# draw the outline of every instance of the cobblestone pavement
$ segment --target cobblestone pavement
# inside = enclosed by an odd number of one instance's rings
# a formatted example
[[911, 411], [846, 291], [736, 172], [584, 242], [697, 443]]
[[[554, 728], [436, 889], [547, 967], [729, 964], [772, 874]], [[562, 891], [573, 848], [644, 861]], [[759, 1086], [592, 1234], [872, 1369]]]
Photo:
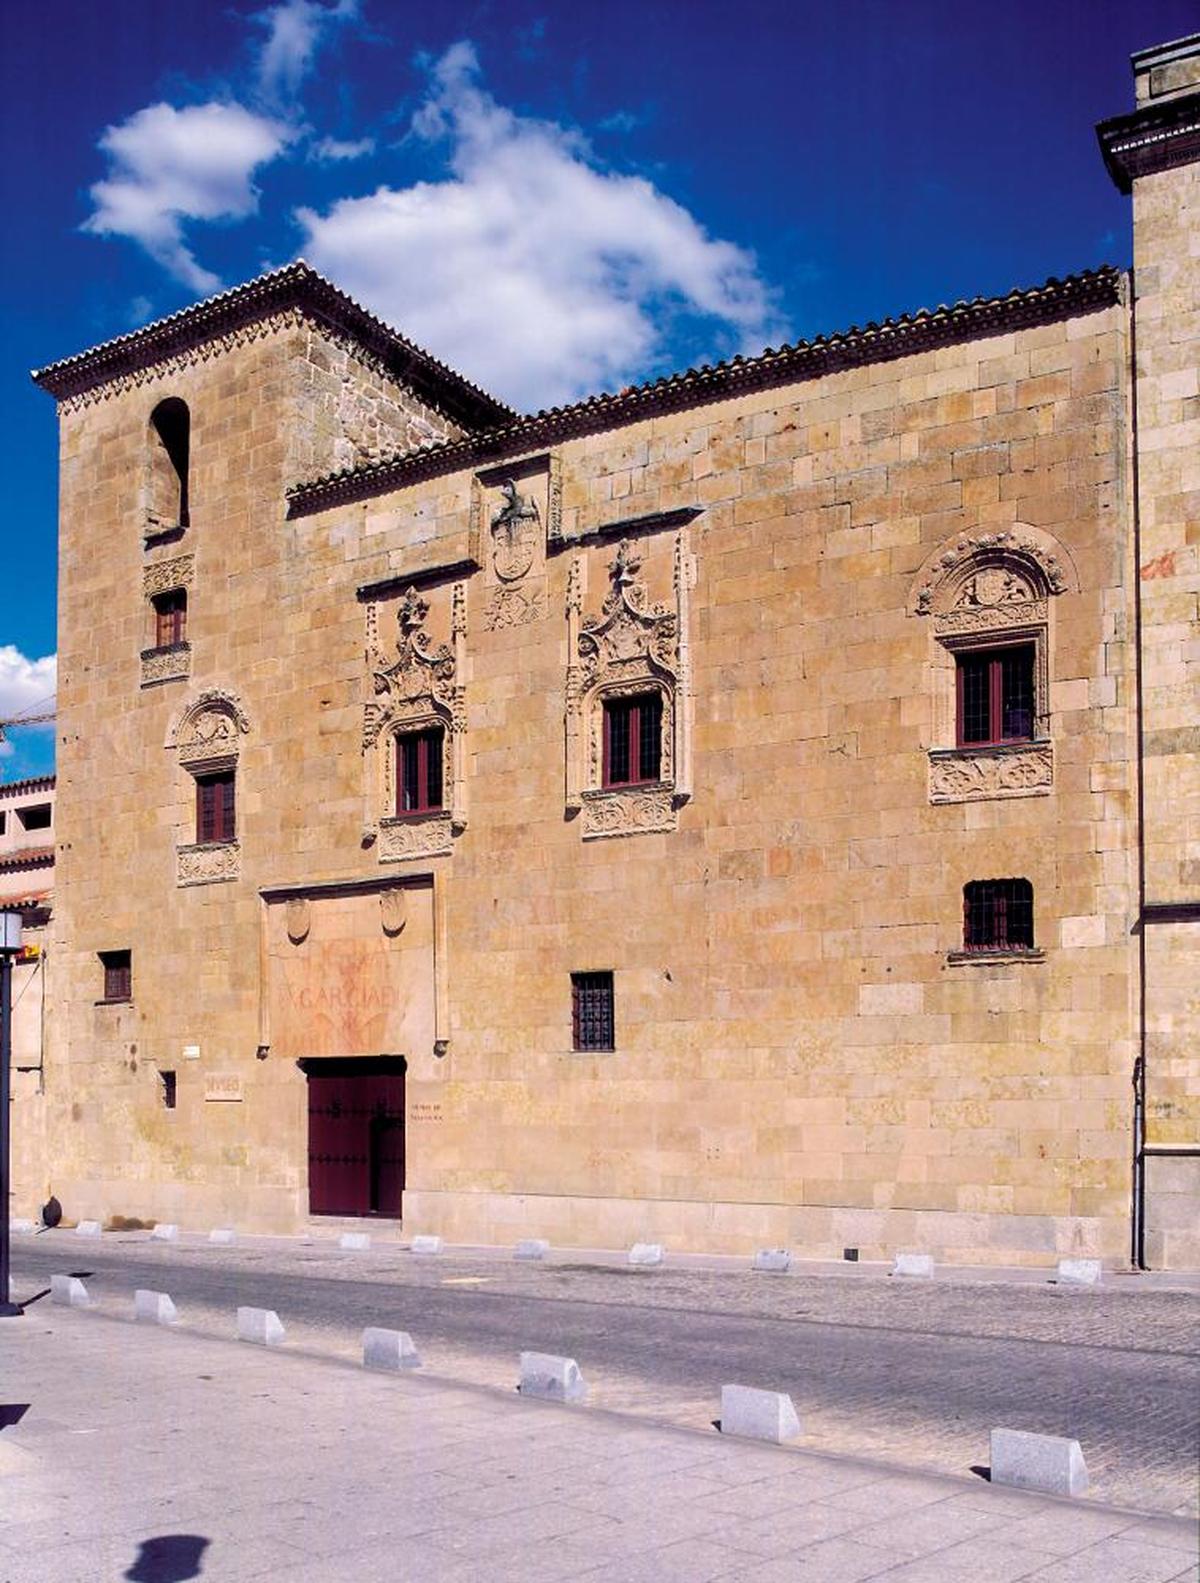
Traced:
[[572, 1257], [534, 1265], [469, 1250], [420, 1261], [393, 1244], [352, 1255], [327, 1242], [255, 1241], [222, 1248], [187, 1239], [171, 1245], [119, 1233], [93, 1243], [62, 1232], [14, 1243], [14, 1268], [27, 1291], [52, 1270], [92, 1270], [89, 1288], [109, 1312], [127, 1313], [134, 1285], [170, 1290], [189, 1325], [227, 1335], [238, 1301], [277, 1308], [296, 1343], [329, 1353], [354, 1356], [361, 1326], [381, 1322], [414, 1332], [429, 1370], [446, 1377], [511, 1389], [517, 1351], [524, 1347], [569, 1353], [580, 1361], [597, 1406], [701, 1429], [712, 1423], [721, 1382], [732, 1380], [790, 1392], [804, 1420], [806, 1447], [878, 1458], [909, 1468], [962, 1472], [985, 1461], [988, 1431], [999, 1424], [1080, 1438], [1098, 1497], [1147, 1510], [1190, 1512], [1197, 1510], [1196, 1449], [1200, 1431], [1200, 1302], [1194, 1292], [1114, 1276], [1099, 1290], [1059, 1287], [1025, 1272], [1014, 1280], [981, 1279], [961, 1270], [929, 1282], [891, 1280], [880, 1268], [764, 1275], [740, 1267], [635, 1269]]

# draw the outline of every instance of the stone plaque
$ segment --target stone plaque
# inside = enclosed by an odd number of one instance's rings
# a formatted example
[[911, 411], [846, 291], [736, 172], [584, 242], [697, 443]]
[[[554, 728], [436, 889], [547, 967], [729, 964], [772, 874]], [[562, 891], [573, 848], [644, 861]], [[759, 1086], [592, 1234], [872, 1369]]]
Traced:
[[211, 1073], [206, 1075], [204, 1095], [206, 1102], [240, 1102], [244, 1099], [242, 1077], [238, 1074], [224, 1073]]

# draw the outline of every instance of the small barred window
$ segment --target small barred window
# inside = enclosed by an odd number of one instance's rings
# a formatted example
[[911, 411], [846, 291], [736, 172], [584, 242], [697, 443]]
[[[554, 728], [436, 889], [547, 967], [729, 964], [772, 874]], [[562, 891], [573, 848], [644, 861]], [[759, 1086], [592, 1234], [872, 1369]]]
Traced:
[[1034, 949], [1033, 910], [1033, 887], [1026, 879], [1001, 879], [971, 882], [964, 887], [964, 950], [969, 951], [1027, 951]]
[[614, 980], [612, 971], [572, 973], [572, 1002], [573, 1046], [575, 1050], [611, 1051], [615, 1048], [614, 1005]]

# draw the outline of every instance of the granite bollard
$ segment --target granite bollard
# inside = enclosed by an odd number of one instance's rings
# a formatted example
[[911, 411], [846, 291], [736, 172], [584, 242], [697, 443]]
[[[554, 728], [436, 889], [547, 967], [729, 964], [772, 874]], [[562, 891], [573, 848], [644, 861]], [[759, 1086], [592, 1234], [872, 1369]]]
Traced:
[[236, 1232], [231, 1228], [213, 1228], [209, 1234], [209, 1242], [216, 1244], [233, 1244], [236, 1240]]
[[1102, 1279], [1102, 1263], [1099, 1259], [1073, 1258], [1060, 1260], [1057, 1266], [1056, 1277], [1059, 1283], [1077, 1285], [1098, 1285]]
[[346, 1232], [339, 1237], [339, 1248], [346, 1251], [368, 1251], [371, 1246], [371, 1238], [369, 1234], [358, 1232]]
[[283, 1344], [286, 1334], [285, 1329], [275, 1311], [249, 1306], [239, 1306], [237, 1313], [237, 1339], [261, 1345], [274, 1346]]
[[83, 1281], [79, 1278], [63, 1274], [51, 1275], [51, 1301], [56, 1304], [82, 1308], [92, 1306], [92, 1302]]
[[753, 1267], [755, 1271], [784, 1273], [790, 1269], [791, 1259], [790, 1250], [780, 1248], [759, 1250], [754, 1256]]
[[101, 1225], [99, 1221], [91, 1220], [82, 1220], [75, 1226], [75, 1235], [83, 1237], [97, 1237], [101, 1235]]
[[549, 1251], [550, 1243], [545, 1239], [524, 1239], [517, 1242], [514, 1252], [514, 1258], [518, 1260], [535, 1261], [544, 1259]]
[[363, 1363], [366, 1367], [394, 1371], [421, 1368], [421, 1360], [410, 1334], [403, 1331], [368, 1326], [362, 1332]]
[[178, 1322], [178, 1314], [172, 1299], [167, 1293], [146, 1289], [135, 1289], [134, 1312], [135, 1321], [163, 1325], [172, 1325]]
[[654, 1266], [663, 1263], [664, 1253], [662, 1245], [647, 1243], [635, 1243], [631, 1248], [628, 1255], [628, 1264], [638, 1266]]
[[443, 1240], [440, 1236], [428, 1235], [419, 1235], [413, 1237], [410, 1247], [411, 1254], [422, 1256], [436, 1256], [442, 1254], [444, 1246]]
[[1077, 1496], [1087, 1492], [1089, 1481], [1081, 1446], [1078, 1440], [1004, 1428], [993, 1428], [990, 1437], [990, 1479], [992, 1484], [1009, 1486], [1063, 1496]]
[[720, 1425], [722, 1434], [768, 1441], [779, 1445], [801, 1435], [801, 1426], [790, 1395], [733, 1384], [724, 1384], [721, 1391]]
[[541, 1353], [523, 1351], [520, 1355], [520, 1375], [519, 1390], [522, 1395], [560, 1402], [582, 1401], [587, 1395], [587, 1386], [574, 1359]]
[[151, 1230], [151, 1240], [177, 1241], [179, 1237], [179, 1228], [177, 1224], [169, 1223], [157, 1223]]
[[926, 1279], [932, 1278], [934, 1274], [934, 1261], [931, 1255], [915, 1253], [901, 1253], [896, 1256], [891, 1274], [895, 1276]]

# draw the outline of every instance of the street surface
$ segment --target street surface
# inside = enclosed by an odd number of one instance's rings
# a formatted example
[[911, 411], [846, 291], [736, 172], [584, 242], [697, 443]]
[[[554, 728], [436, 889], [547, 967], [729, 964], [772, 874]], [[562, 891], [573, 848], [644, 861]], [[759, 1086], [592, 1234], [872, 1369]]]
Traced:
[[87, 1272], [87, 1288], [105, 1313], [127, 1315], [138, 1285], [170, 1292], [187, 1327], [229, 1337], [239, 1303], [274, 1308], [287, 1326], [289, 1344], [341, 1357], [358, 1357], [360, 1330], [368, 1324], [410, 1330], [430, 1375], [509, 1389], [515, 1384], [517, 1352], [526, 1348], [574, 1356], [588, 1381], [593, 1405], [696, 1429], [712, 1424], [723, 1381], [788, 1391], [804, 1423], [806, 1448], [872, 1458], [906, 1468], [963, 1474], [986, 1461], [989, 1430], [998, 1425], [1072, 1436], [1082, 1442], [1096, 1498], [1145, 1511], [1196, 1512], [1200, 1405], [1200, 1302], [1194, 1292], [1137, 1286], [1135, 1277], [1110, 1276], [1100, 1290], [1059, 1287], [1042, 1278], [973, 1280], [961, 1270], [931, 1282], [891, 1279], [878, 1266], [833, 1273], [756, 1274], [742, 1265], [719, 1270], [665, 1266], [647, 1271], [553, 1257], [544, 1264], [521, 1264], [496, 1253], [454, 1251], [422, 1260], [393, 1244], [345, 1253], [332, 1241], [247, 1240], [226, 1248], [185, 1237], [173, 1245], [126, 1232], [86, 1240], [62, 1231], [13, 1239], [14, 1296], [26, 1297], [48, 1286], [50, 1273]]

